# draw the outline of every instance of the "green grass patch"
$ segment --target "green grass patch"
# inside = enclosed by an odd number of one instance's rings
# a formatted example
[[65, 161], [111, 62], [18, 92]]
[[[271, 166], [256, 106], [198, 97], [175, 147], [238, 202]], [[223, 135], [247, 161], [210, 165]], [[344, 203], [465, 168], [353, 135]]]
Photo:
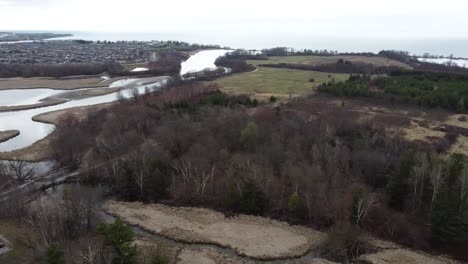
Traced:
[[[344, 81], [349, 78], [349, 74], [334, 74], [310, 71], [259, 67], [257, 71], [237, 74], [221, 78], [213, 81], [221, 86], [222, 91], [233, 94], [247, 94], [251, 95], [260, 94], [279, 94], [288, 95], [290, 92], [294, 95], [302, 95], [313, 92], [318, 85], [335, 80], [335, 82]], [[313, 83], [308, 80], [312, 79], [316, 80]]]

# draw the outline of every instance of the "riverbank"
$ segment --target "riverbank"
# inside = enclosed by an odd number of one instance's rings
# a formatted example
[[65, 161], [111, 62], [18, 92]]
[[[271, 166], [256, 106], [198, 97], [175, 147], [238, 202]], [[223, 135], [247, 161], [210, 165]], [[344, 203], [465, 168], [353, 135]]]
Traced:
[[60, 90], [70, 90], [86, 88], [95, 88], [108, 87], [112, 82], [126, 78], [124, 77], [118, 77], [106, 79], [102, 78], [99, 76], [72, 76], [64, 78], [41, 77], [23, 78], [19, 77], [11, 78], [0, 78], [0, 90], [21, 89], [31, 89], [46, 88]]
[[[0, 152], [0, 159], [9, 160], [18, 159], [30, 162], [35, 162], [53, 159], [53, 152], [51, 148], [51, 141], [55, 135], [54, 132], [46, 137], [36, 142], [31, 146], [9, 152]], [[89, 112], [100, 110], [111, 105], [113, 103], [108, 103], [106, 104], [77, 107], [44, 113], [33, 117], [33, 121], [56, 125], [60, 120], [66, 116], [72, 116], [78, 119], [85, 118]], [[11, 139], [12, 137], [5, 140]]]
[[6, 131], [0, 131], [0, 143], [3, 142], [4, 142], [19, 135], [21, 133], [17, 130], [10, 130]]

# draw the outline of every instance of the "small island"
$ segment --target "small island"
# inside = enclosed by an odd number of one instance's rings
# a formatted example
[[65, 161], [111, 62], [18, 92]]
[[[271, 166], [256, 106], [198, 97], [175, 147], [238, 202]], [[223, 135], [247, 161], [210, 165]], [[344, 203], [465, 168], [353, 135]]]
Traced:
[[38, 41], [55, 38], [65, 37], [69, 37], [74, 36], [71, 34], [66, 34], [68, 33], [63, 34], [53, 33], [28, 33], [6, 32], [0, 32], [0, 42], [4, 42], [25, 41]]
[[10, 130], [6, 131], [0, 131], [0, 143], [3, 142], [4, 142], [19, 135], [21, 133], [17, 130]]

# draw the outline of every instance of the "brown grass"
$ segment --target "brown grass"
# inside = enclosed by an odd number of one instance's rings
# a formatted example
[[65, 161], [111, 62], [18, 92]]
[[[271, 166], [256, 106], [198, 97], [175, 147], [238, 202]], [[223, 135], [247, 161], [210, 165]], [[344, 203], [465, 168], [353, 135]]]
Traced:
[[20, 132], [17, 130], [10, 130], [6, 131], [0, 131], [0, 143], [3, 142], [4, 142], [19, 135]]

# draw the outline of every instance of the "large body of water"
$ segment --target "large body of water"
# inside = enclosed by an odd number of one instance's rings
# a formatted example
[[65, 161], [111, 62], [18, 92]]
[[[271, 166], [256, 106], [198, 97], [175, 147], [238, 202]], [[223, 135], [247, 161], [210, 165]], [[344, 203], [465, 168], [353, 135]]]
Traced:
[[[116, 93], [113, 93], [105, 95], [78, 100], [72, 100], [62, 104], [40, 108], [21, 111], [6, 112], [0, 113], [0, 131], [13, 130], [19, 130], [21, 135], [0, 144], [0, 152], [11, 151], [27, 147], [49, 135], [54, 129], [53, 125], [33, 121], [32, 118], [37, 115], [44, 113], [81, 106], [89, 106], [116, 101], [118, 98]], [[13, 105], [22, 105], [35, 103], [44, 98], [64, 91], [58, 91], [46, 89], [29, 89], [27, 90], [8, 90], [0, 91], [0, 106]], [[189, 58], [186, 62], [182, 63], [182, 69], [181, 73], [201, 71], [210, 68], [214, 68], [214, 61], [220, 56], [225, 54], [228, 50], [208, 50], [199, 52]], [[120, 80], [110, 84], [110, 87], [120, 87], [137, 88], [141, 94], [145, 92], [147, 88], [159, 89], [169, 78], [164, 78], [151, 84], [146, 84], [150, 78], [144, 78], [142, 79], [128, 79]], [[128, 98], [132, 95], [130, 90], [124, 90], [123, 95]]]
[[140, 41], [163, 40], [173, 40], [186, 41], [191, 43], [210, 44], [216, 44], [233, 48], [255, 49], [259, 49], [275, 47], [289, 47], [299, 49], [326, 50], [336, 50], [342, 52], [378, 52], [382, 50], [404, 50], [417, 55], [421, 55], [425, 53], [448, 56], [452, 54], [456, 57], [463, 57], [468, 58], [468, 36], [464, 38], [414, 38], [350, 37], [321, 36], [308, 32], [295, 33], [275, 32], [277, 33], [232, 31], [222, 30], [224, 31], [214, 31], [162, 33], [120, 33], [98, 32], [55, 32], [58, 33], [71, 33], [75, 36], [61, 39], [107, 40], [111, 41], [124, 40], [136, 40]]

